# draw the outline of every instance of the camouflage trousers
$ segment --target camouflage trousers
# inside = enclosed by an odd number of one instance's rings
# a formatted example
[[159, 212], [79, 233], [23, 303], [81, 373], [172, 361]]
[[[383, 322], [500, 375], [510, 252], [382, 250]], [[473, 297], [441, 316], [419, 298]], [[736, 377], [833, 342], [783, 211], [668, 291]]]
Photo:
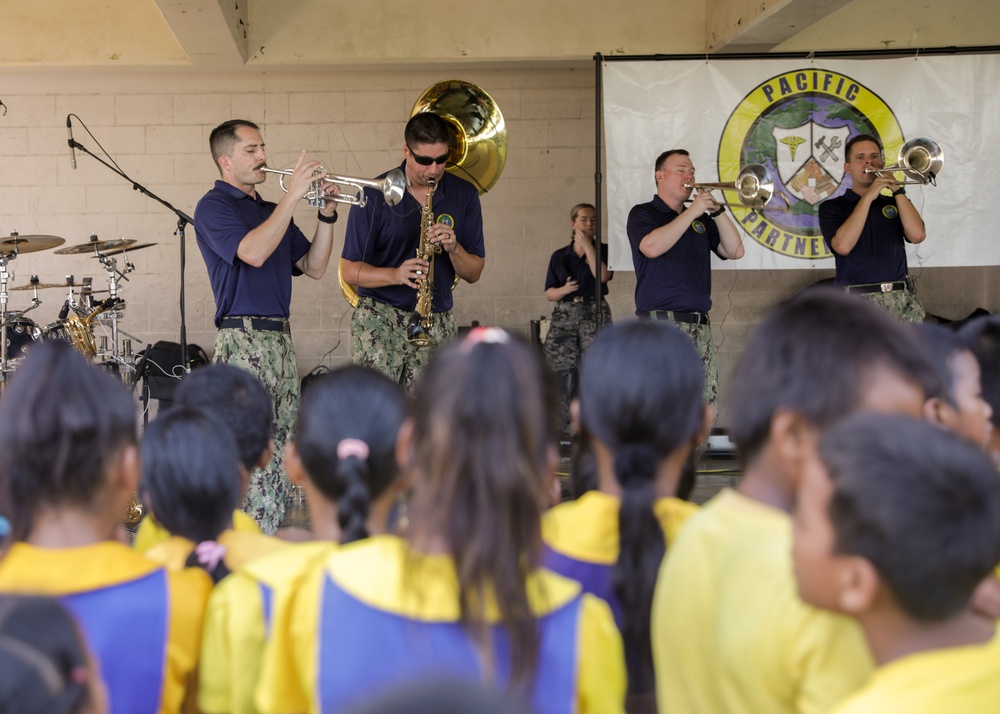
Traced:
[[[587, 302], [559, 302], [554, 305], [550, 326], [543, 347], [544, 354], [550, 367], [557, 377], [560, 387], [560, 420], [563, 441], [571, 438], [569, 405], [574, 395], [578, 379], [578, 371], [583, 352], [587, 349], [596, 337], [597, 328], [592, 300]], [[612, 317], [609, 305], [602, 298], [602, 325], [612, 325]]]
[[273, 534], [281, 523], [292, 496], [292, 490], [284, 469], [283, 448], [285, 443], [293, 438], [294, 426], [300, 399], [300, 381], [295, 352], [290, 335], [275, 331], [262, 331], [245, 327], [220, 329], [216, 338], [214, 361], [235, 365], [257, 376], [271, 395], [274, 430], [275, 451], [271, 461], [265, 469], [255, 469], [251, 475], [247, 492], [242, 508], [257, 521], [265, 534]]
[[926, 314], [924, 308], [913, 291], [909, 289], [904, 289], [884, 292], [856, 293], [861, 297], [881, 306], [900, 320], [905, 322], [918, 323], [923, 322]]
[[[716, 349], [710, 324], [699, 324], [677, 321], [667, 318], [658, 318], [670, 322], [688, 335], [692, 340], [699, 354], [704, 369], [705, 377], [703, 394], [705, 403], [715, 407], [718, 398], [719, 380]], [[670, 312], [663, 312], [664, 317]]]
[[[361, 297], [352, 317], [352, 357], [354, 362], [378, 370], [410, 391], [435, 350], [434, 346], [418, 347], [407, 341], [407, 328], [412, 314], [368, 297]], [[457, 337], [457, 324], [451, 312], [433, 314], [430, 335], [438, 347]]]

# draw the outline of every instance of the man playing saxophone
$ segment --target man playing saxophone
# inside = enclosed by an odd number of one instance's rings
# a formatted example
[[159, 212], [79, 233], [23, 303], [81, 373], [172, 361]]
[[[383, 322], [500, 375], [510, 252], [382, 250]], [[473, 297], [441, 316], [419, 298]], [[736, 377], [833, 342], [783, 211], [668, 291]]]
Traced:
[[458, 333], [453, 311], [452, 285], [456, 276], [470, 283], [478, 281], [486, 264], [481, 208], [477, 189], [470, 182], [446, 172], [453, 130], [446, 119], [426, 111], [411, 118], [405, 127], [402, 169], [406, 177], [407, 191], [399, 205], [389, 207], [371, 188], [365, 207], [353, 206], [350, 211], [341, 265], [344, 282], [358, 286], [359, 301], [351, 323], [353, 362], [374, 367], [409, 389], [434, 351], [406, 338], [416, 306], [418, 286], [427, 279], [431, 261], [417, 256], [421, 233], [421, 218], [430, 197], [432, 201], [433, 221], [426, 229], [426, 238], [442, 250], [433, 257], [432, 307], [427, 333], [433, 345], [447, 342]]

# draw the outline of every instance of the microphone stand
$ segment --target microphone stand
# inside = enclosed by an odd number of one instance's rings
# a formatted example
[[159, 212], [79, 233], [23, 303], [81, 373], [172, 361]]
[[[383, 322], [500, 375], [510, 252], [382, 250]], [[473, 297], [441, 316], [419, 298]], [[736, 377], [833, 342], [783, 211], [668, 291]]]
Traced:
[[177, 228], [174, 234], [179, 236], [180, 250], [180, 283], [179, 298], [180, 320], [180, 357], [182, 367], [186, 374], [189, 370], [186, 335], [185, 294], [185, 282], [184, 278], [186, 257], [185, 244], [185, 226], [194, 222], [192, 218], [152, 192], [144, 186], [135, 181], [116, 166], [110, 164], [73, 139], [68, 140], [70, 148], [78, 149], [94, 159], [130, 183], [133, 189], [156, 201], [168, 209], [178, 217]]

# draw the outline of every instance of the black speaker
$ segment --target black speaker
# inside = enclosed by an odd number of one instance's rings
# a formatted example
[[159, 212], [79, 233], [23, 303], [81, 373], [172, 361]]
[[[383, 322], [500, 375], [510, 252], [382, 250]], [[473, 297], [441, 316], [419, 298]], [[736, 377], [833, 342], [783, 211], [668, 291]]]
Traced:
[[[142, 378], [144, 394], [149, 398], [165, 401], [172, 401], [174, 389], [187, 372], [182, 366], [181, 344], [167, 341], [159, 341], [138, 353], [134, 378], [135, 382]], [[188, 368], [192, 369], [209, 364], [209, 359], [203, 348], [195, 344], [187, 344]]]

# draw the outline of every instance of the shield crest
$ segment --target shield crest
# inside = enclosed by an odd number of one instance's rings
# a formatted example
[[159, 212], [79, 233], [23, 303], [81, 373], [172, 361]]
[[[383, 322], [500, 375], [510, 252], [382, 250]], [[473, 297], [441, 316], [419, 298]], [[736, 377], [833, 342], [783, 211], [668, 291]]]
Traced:
[[788, 129], [775, 127], [772, 132], [776, 145], [777, 170], [784, 186], [797, 199], [815, 205], [834, 194], [843, 178], [845, 157], [844, 146], [850, 133], [849, 127], [826, 127], [811, 121], [797, 127]]

